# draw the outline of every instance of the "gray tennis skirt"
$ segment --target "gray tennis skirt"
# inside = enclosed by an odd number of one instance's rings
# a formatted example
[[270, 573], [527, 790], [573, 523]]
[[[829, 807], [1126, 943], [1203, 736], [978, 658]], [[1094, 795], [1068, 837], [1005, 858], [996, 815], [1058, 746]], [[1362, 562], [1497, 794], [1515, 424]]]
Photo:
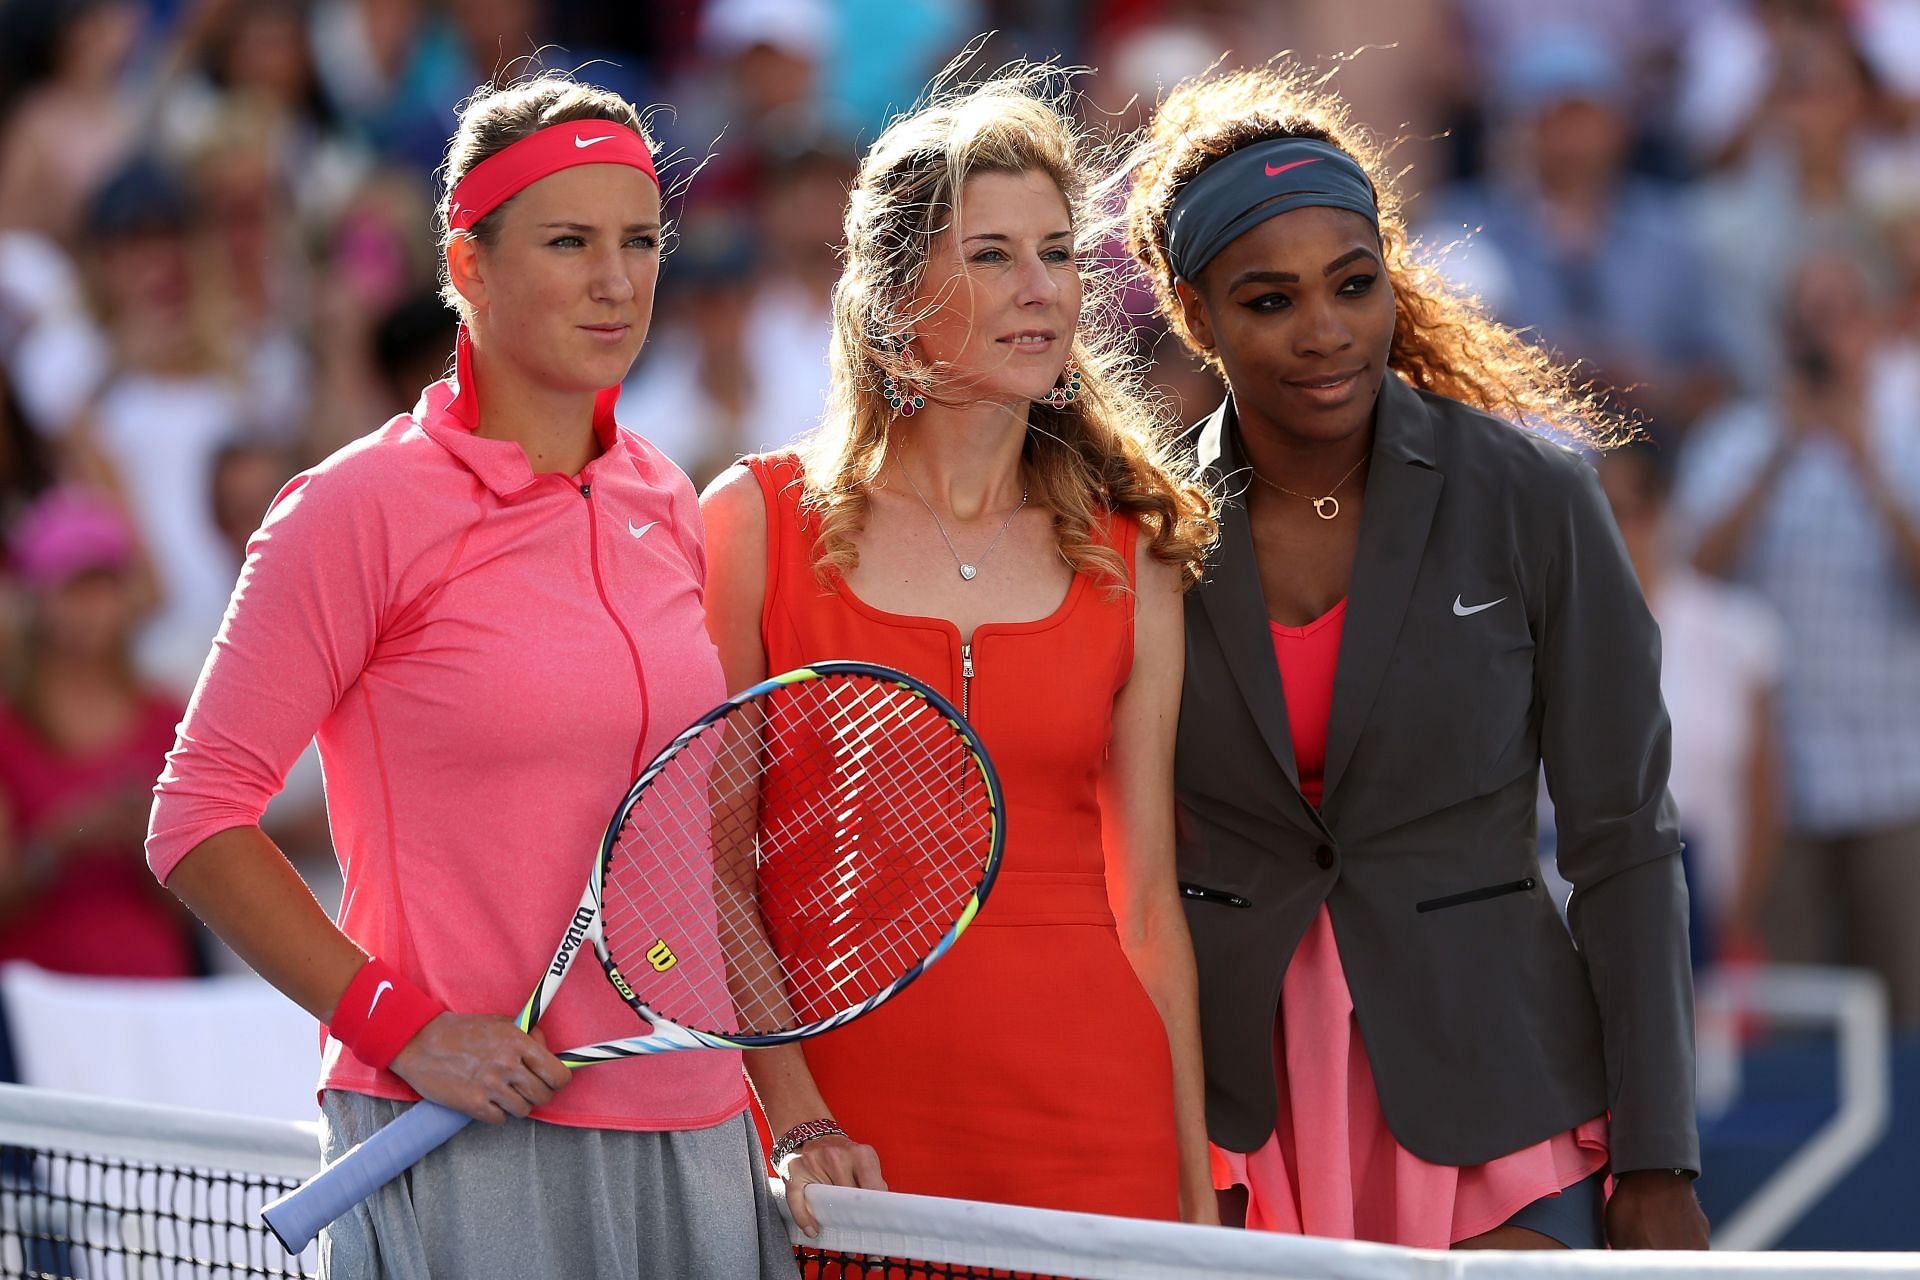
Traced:
[[[321, 1234], [319, 1274], [332, 1280], [482, 1280], [486, 1277], [594, 1277], [606, 1280], [791, 1280], [799, 1274], [784, 1222], [766, 1183], [758, 1137], [747, 1113], [708, 1129], [659, 1132], [635, 1132], [569, 1127], [516, 1119], [501, 1125], [473, 1124]], [[322, 1150], [329, 1162], [391, 1121], [410, 1104], [333, 1090], [322, 1099]]]

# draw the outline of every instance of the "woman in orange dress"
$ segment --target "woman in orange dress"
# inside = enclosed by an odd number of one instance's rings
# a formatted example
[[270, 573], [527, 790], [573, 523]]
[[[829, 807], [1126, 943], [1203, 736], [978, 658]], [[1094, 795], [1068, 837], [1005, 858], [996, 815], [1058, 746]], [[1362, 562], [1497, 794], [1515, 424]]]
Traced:
[[1081, 178], [1074, 134], [1038, 66], [944, 93], [889, 128], [867, 154], [847, 213], [847, 267], [836, 289], [831, 401], [821, 427], [800, 452], [748, 458], [707, 491], [709, 623], [732, 688], [810, 661], [844, 657], [896, 665], [944, 691], [982, 734], [1005, 786], [1008, 844], [996, 889], [961, 946], [897, 999], [857, 1024], [802, 1046], [748, 1056], [798, 1220], [811, 1227], [803, 1187], [819, 1181], [1110, 1214], [1211, 1221], [1193, 958], [1173, 871], [1172, 744], [1183, 662], [1181, 601], [1213, 532], [1207, 501], [1162, 461], [1159, 427], [1114, 353], [1083, 328]]

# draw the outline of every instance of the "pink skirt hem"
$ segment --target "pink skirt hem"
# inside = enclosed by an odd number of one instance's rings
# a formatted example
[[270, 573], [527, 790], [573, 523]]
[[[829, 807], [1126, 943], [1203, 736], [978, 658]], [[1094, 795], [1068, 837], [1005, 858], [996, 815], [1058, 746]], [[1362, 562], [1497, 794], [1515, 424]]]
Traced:
[[1560, 1135], [1481, 1165], [1460, 1167], [1432, 1164], [1406, 1150], [1392, 1136], [1381, 1109], [1327, 912], [1322, 906], [1288, 969], [1275, 1038], [1279, 1112], [1275, 1133], [1252, 1154], [1212, 1148], [1213, 1184], [1248, 1188], [1248, 1228], [1441, 1249], [1498, 1227], [1535, 1199], [1555, 1195], [1605, 1167], [1608, 1158], [1606, 1118], [1599, 1115]]

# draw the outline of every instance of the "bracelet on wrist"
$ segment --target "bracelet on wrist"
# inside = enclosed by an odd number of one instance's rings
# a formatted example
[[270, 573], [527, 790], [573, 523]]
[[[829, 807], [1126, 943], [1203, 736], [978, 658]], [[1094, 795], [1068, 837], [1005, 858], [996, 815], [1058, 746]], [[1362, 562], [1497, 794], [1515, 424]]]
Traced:
[[399, 1052], [429, 1022], [446, 1007], [375, 956], [360, 969], [337, 1004], [327, 1030], [366, 1065], [385, 1070]]
[[778, 1169], [785, 1160], [796, 1153], [807, 1142], [826, 1136], [846, 1136], [844, 1132], [833, 1120], [823, 1118], [803, 1122], [790, 1128], [774, 1143], [770, 1155], [771, 1163]]

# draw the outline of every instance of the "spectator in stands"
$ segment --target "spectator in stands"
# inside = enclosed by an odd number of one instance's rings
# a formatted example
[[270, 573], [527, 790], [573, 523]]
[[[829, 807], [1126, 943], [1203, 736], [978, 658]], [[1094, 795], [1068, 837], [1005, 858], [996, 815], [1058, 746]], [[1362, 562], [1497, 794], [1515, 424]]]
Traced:
[[101, 328], [90, 347], [77, 347], [73, 376], [93, 386], [90, 404], [64, 434], [105, 464], [99, 480], [120, 490], [155, 572], [160, 606], [141, 632], [136, 652], [143, 673], [187, 695], [230, 594], [232, 574], [204, 501], [215, 452], [250, 422], [290, 434], [301, 426], [297, 413], [282, 410], [269, 359], [259, 364], [259, 379], [249, 378], [249, 334], [222, 327], [219, 317], [232, 314], [215, 279], [194, 269], [196, 250], [203, 244], [201, 214], [189, 189], [173, 171], [144, 159], [117, 173], [89, 202], [83, 264], [97, 297]]
[[[308, 460], [326, 455], [365, 432], [367, 425], [413, 407], [420, 387], [444, 374], [452, 347], [452, 320], [439, 300], [434, 281], [430, 240], [419, 231], [431, 218], [424, 191], [403, 172], [385, 169], [365, 183], [327, 230], [323, 265], [317, 270], [309, 332], [315, 369], [306, 443]], [[387, 362], [390, 354], [418, 373], [429, 358], [415, 343], [436, 348], [426, 382], [397, 383], [401, 370]], [[397, 322], [398, 328], [383, 338], [383, 330]]]
[[1845, 244], [1864, 252], [1874, 240], [1865, 196], [1888, 166], [1912, 169], [1912, 146], [1885, 131], [1885, 96], [1844, 21], [1836, 14], [1812, 6], [1786, 21], [1773, 54], [1769, 91], [1755, 112], [1748, 142], [1737, 166], [1703, 184], [1697, 195], [1698, 238], [1711, 257], [1713, 288], [1700, 297], [1732, 325], [1730, 354], [1743, 387], [1749, 394], [1770, 395], [1784, 354], [1775, 320], [1784, 302], [1785, 264], [1796, 260], [1810, 244]]
[[137, 556], [133, 530], [113, 502], [98, 492], [63, 487], [49, 491], [22, 515], [11, 537], [12, 568], [29, 601], [23, 668], [0, 709], [0, 960], [26, 960], [56, 971], [107, 976], [180, 977], [197, 972], [190, 918], [147, 875], [141, 851], [153, 775], [163, 762], [182, 712], [180, 701], [140, 680], [131, 659]]
[[722, 207], [700, 208], [673, 251], [674, 270], [662, 303], [670, 318], [653, 337], [622, 393], [622, 418], [636, 424], [701, 487], [747, 453], [786, 442], [794, 432], [778, 430], [775, 424], [797, 422], [796, 405], [780, 401], [749, 341], [747, 327], [753, 314], [760, 253], [750, 226], [738, 211]]
[[778, 446], [816, 425], [825, 410], [829, 371], [824, 356], [832, 337], [831, 295], [838, 274], [844, 207], [856, 168], [852, 146], [833, 135], [811, 134], [778, 138], [770, 154], [768, 170], [756, 201], [755, 220], [765, 258], [744, 332], [745, 354], [754, 365], [766, 402], [783, 406], [777, 418], [757, 423], [755, 445]]
[[1684, 205], [1677, 192], [1627, 171], [1632, 131], [1628, 74], [1596, 34], [1564, 27], [1518, 49], [1499, 77], [1496, 168], [1486, 176], [1423, 201], [1424, 240], [1441, 245], [1464, 238], [1442, 265], [1476, 291], [1503, 322], [1531, 331], [1647, 419], [1658, 434], [1674, 438], [1729, 388], [1723, 338], [1715, 308], [1706, 305], [1708, 261], [1690, 234]]
[[1765, 598], [1783, 620], [1787, 647], [1779, 710], [1788, 838], [1761, 919], [1767, 951], [1782, 962], [1850, 962], [1877, 969], [1890, 985], [1896, 1025], [1920, 1030], [1920, 732], [1920, 365], [1886, 338], [1880, 295], [1868, 270], [1850, 253], [1820, 250], [1791, 271], [1780, 347], [1789, 354], [1776, 393], [1737, 404], [1702, 424], [1686, 455], [1674, 507], [1696, 567], [1743, 583]]
[[203, 236], [196, 238], [194, 269], [205, 324], [228, 336], [223, 354], [247, 384], [250, 411], [258, 421], [280, 423], [282, 436], [304, 427], [309, 381], [306, 341], [310, 325], [311, 263], [304, 249], [294, 198], [276, 138], [264, 123], [236, 106], [215, 117], [180, 174]]
[[0, 7], [0, 227], [30, 228], [65, 243], [73, 239], [83, 202], [128, 156], [140, 120], [120, 78], [142, 30], [142, 6], [129, 0], [13, 0]]
[[234, 132], [234, 119], [244, 120], [252, 134], [264, 141], [274, 178], [307, 217], [337, 208], [368, 157], [337, 129], [338, 121], [319, 85], [308, 28], [312, 0], [188, 0], [154, 85], [160, 96], [157, 124], [162, 143], [171, 153], [194, 153], [220, 144], [219, 134]]
[[1604, 490], [1661, 633], [1661, 689], [1673, 723], [1674, 749], [1670, 785], [1679, 809], [1694, 928], [1690, 931], [1696, 963], [1757, 958], [1761, 953], [1759, 920], [1777, 860], [1780, 839], [1775, 695], [1786, 663], [1781, 621], [1756, 593], [1699, 573], [1675, 547], [1668, 509], [1673, 477], [1669, 453], [1638, 446], [1606, 454], [1599, 463]]
[[445, 6], [418, 0], [317, 0], [310, 30], [315, 72], [329, 108], [349, 136], [384, 160], [425, 176], [438, 161], [456, 105], [477, 79], [512, 72], [507, 62], [533, 52], [535, 36], [524, 28], [497, 27], [476, 50], [464, 23]]

